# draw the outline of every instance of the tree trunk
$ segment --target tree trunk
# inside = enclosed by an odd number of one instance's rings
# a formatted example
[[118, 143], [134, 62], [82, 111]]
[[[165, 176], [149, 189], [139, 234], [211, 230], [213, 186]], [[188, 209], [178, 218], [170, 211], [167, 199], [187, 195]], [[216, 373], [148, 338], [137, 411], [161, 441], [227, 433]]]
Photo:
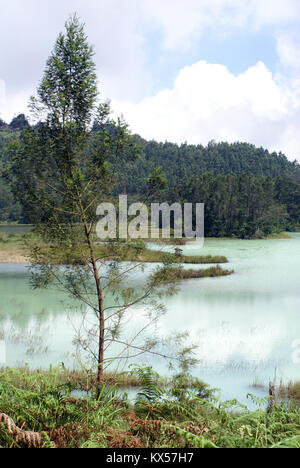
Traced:
[[97, 265], [96, 258], [94, 254], [94, 250], [93, 243], [91, 237], [91, 233], [86, 222], [85, 223], [85, 232], [87, 239], [89, 247], [90, 253], [90, 258], [93, 268], [93, 273], [97, 291], [98, 308], [99, 332], [99, 339], [98, 360], [97, 383], [99, 388], [103, 385], [104, 377], [104, 371], [103, 367], [104, 359], [104, 333], [105, 329], [104, 310], [103, 297], [100, 279]]

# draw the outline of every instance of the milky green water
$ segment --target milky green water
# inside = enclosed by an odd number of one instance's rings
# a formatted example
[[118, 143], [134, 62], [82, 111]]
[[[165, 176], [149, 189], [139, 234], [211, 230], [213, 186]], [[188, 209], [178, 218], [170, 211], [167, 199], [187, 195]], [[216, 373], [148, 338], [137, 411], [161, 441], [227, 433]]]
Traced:
[[[231, 263], [226, 267], [235, 269], [235, 274], [227, 277], [192, 280], [183, 283], [178, 294], [166, 300], [167, 314], [161, 319], [160, 330], [162, 335], [171, 331], [185, 330], [189, 332], [191, 341], [198, 345], [197, 356], [201, 362], [194, 371], [195, 375], [222, 390], [222, 399], [237, 398], [244, 403], [248, 392], [263, 396], [267, 390], [252, 389], [251, 385], [254, 381], [267, 385], [276, 373], [277, 380], [300, 379], [300, 365], [295, 358], [295, 340], [300, 340], [300, 234], [292, 234], [292, 239], [243, 241], [238, 240], [206, 241], [203, 249], [190, 249], [183, 247], [184, 253], [194, 255], [226, 255]], [[0, 264], [0, 331], [5, 332], [6, 364], [10, 366], [20, 365], [28, 362], [31, 367], [47, 367], [51, 364], [56, 365], [61, 361], [70, 366], [74, 364], [72, 340], [74, 336], [74, 329], [80, 324], [81, 316], [71, 304], [61, 302], [66, 298], [54, 291], [31, 291], [28, 282], [28, 274], [24, 266]], [[161, 360], [143, 357], [143, 361], [152, 364], [155, 369], [163, 373], [168, 372]], [[3, 362], [3, 335], [0, 353]], [[33, 354], [37, 349], [42, 352]]]

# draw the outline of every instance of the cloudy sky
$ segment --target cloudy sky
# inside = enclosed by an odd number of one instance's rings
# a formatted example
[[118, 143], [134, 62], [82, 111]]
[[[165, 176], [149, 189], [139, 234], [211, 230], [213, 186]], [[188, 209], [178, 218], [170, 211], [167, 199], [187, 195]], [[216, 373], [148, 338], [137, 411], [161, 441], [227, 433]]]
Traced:
[[0, 117], [9, 122], [14, 115], [23, 112], [28, 115], [27, 103], [29, 96], [34, 93], [58, 33], [63, 30], [65, 21], [70, 14], [77, 12], [84, 23], [89, 40], [95, 47], [100, 92], [103, 98], [110, 98], [116, 114], [123, 113], [133, 131], [148, 139], [207, 144], [210, 140], [221, 141], [245, 141], [274, 150], [283, 152], [292, 160], [300, 158], [300, 0], [50, 0], [0, 0]]

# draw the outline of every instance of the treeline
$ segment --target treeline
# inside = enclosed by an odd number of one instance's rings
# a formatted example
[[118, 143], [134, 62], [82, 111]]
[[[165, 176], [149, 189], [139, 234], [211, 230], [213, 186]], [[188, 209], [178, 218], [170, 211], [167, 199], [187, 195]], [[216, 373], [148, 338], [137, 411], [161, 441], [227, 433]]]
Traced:
[[[220, 143], [210, 142], [207, 146], [169, 143], [158, 143], [154, 141], [147, 141], [136, 135], [135, 139], [140, 151], [139, 159], [127, 161], [126, 156], [118, 161], [111, 161], [112, 166], [117, 183], [114, 189], [115, 195], [126, 193], [133, 199], [143, 201], [149, 187], [149, 175], [154, 173], [164, 180], [159, 193], [150, 200], [173, 202], [205, 203], [205, 236], [222, 236], [255, 237], [285, 230], [292, 231], [299, 229], [300, 225], [300, 166], [296, 161], [290, 162], [284, 154], [269, 151], [247, 143]], [[23, 209], [14, 199], [4, 173], [9, 166], [9, 155], [8, 146], [11, 141], [21, 136], [24, 129], [29, 125], [24, 115], [20, 114], [9, 125], [0, 120], [0, 221], [26, 223], [27, 219]], [[97, 132], [96, 124], [93, 132]]]
[[272, 152], [246, 143], [220, 143], [210, 142], [207, 147], [183, 144], [148, 142], [136, 137], [143, 151], [139, 160], [125, 164], [119, 174], [119, 181], [116, 192], [125, 192], [137, 199], [147, 193], [147, 177], [159, 167], [167, 182], [165, 189], [156, 197], [156, 201], [188, 203], [205, 203], [205, 236], [212, 237], [235, 236], [245, 238], [259, 237], [279, 232], [299, 230], [300, 224], [300, 165], [296, 161], [290, 162], [284, 154]]
[[290, 177], [300, 183], [300, 165], [296, 161], [290, 162], [284, 154], [275, 152], [271, 153], [263, 148], [258, 148], [251, 144], [238, 142], [231, 144], [224, 142], [220, 143], [210, 142], [205, 148], [201, 145], [191, 145], [185, 144], [179, 145], [172, 143], [158, 143], [154, 141], [146, 141], [137, 136], [136, 139], [142, 150], [140, 160], [129, 163], [123, 167], [120, 176], [120, 185], [129, 194], [144, 193], [146, 188], [146, 178], [156, 167], [161, 167], [167, 178], [169, 190], [187, 178], [193, 178], [201, 176], [206, 173], [210, 173], [214, 176], [223, 175], [252, 175], [258, 178], [269, 176], [273, 178], [285, 176]]
[[251, 174], [231, 175], [221, 175], [215, 176], [210, 173], [206, 173], [202, 177], [188, 178], [176, 186], [172, 192], [172, 201], [196, 203], [200, 200], [205, 204], [205, 236], [210, 237], [224, 237], [255, 238], [285, 231], [296, 231], [300, 224], [300, 185], [287, 176], [273, 178], [269, 177], [256, 177]]
[[12, 141], [20, 137], [21, 133], [29, 124], [23, 113], [12, 119], [11, 123], [9, 125], [0, 118], [0, 222], [11, 222], [26, 223], [27, 220], [22, 207], [15, 199], [11, 192], [10, 187], [4, 176], [5, 171], [8, 165], [8, 161], [6, 149]]

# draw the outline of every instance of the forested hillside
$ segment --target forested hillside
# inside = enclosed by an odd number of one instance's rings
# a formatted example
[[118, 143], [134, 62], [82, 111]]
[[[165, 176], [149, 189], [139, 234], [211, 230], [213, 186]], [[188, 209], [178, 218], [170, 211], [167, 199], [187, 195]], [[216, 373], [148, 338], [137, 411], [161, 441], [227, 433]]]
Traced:
[[[300, 227], [300, 165], [296, 162], [291, 162], [281, 153], [270, 152], [250, 144], [237, 142], [233, 144], [210, 142], [207, 147], [196, 145], [165, 143], [144, 140], [136, 135], [136, 142], [140, 149], [140, 156], [136, 161], [114, 162], [113, 166], [118, 178], [118, 183], [114, 190], [115, 194], [124, 193], [143, 201], [147, 192], [147, 177], [160, 167], [160, 174], [165, 175], [167, 182], [166, 186], [155, 199], [156, 201], [205, 203], [205, 224], [206, 236], [227, 236], [250, 237], [288, 230], [293, 231]], [[7, 147], [12, 140], [19, 138], [28, 123], [22, 113], [8, 125], [0, 119], [0, 169], [2, 174], [0, 189], [0, 221], [26, 222], [26, 217], [21, 206], [15, 202], [8, 183], [3, 175], [9, 164]]]
[[293, 231], [299, 229], [300, 223], [300, 166], [296, 161], [291, 162], [281, 153], [270, 152], [246, 143], [209, 143], [207, 147], [184, 144], [180, 146], [172, 143], [158, 143], [154, 141], [148, 142], [137, 137], [143, 151], [140, 159], [136, 162], [125, 165], [120, 173], [120, 183], [118, 189], [136, 196], [147, 192], [147, 176], [159, 166], [167, 179], [167, 188], [159, 195], [159, 201], [197, 203], [205, 203], [205, 236], [223, 236], [252, 237], [284, 231]]
[[22, 130], [28, 126], [28, 122], [23, 114], [21, 114], [14, 118], [8, 126], [4, 121], [0, 119], [0, 222], [26, 222], [26, 218], [23, 212], [23, 210], [19, 203], [16, 202], [12, 194], [8, 183], [5, 179], [3, 175], [8, 163], [6, 149], [10, 142], [20, 137]]
[[169, 187], [173, 187], [187, 177], [196, 177], [208, 172], [214, 175], [233, 175], [250, 174], [256, 177], [262, 177], [269, 176], [273, 178], [285, 176], [289, 176], [300, 181], [300, 166], [296, 161], [292, 163], [281, 153], [270, 152], [247, 143], [220, 143], [210, 142], [207, 147], [184, 144], [180, 146], [173, 143], [158, 143], [154, 141], [148, 142], [137, 136], [138, 141], [142, 148], [142, 154], [139, 161], [127, 166], [127, 170], [123, 175], [123, 183], [129, 193], [139, 193], [144, 180], [156, 167], [160, 166], [166, 174]]

